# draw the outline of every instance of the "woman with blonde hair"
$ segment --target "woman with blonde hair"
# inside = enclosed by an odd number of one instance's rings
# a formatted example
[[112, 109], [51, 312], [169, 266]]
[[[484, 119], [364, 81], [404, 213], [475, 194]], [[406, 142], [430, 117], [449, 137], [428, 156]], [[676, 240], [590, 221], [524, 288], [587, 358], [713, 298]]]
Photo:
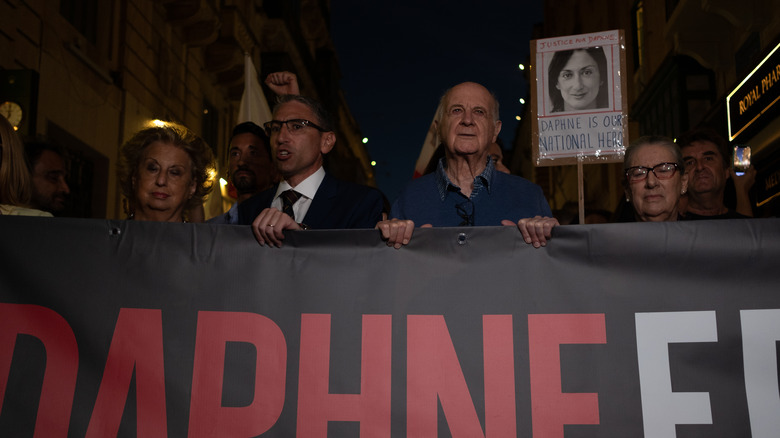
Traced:
[[11, 125], [6, 118], [0, 115], [0, 215], [51, 216], [48, 212], [27, 208], [32, 194], [31, 177], [25, 161], [22, 143]]
[[122, 146], [120, 151], [119, 172], [120, 187], [127, 201], [126, 211], [129, 219], [166, 222], [185, 222], [187, 212], [201, 204], [214, 185], [210, 175], [214, 167], [213, 155], [209, 146], [199, 137], [184, 126], [166, 122], [164, 126], [149, 127], [138, 132]]

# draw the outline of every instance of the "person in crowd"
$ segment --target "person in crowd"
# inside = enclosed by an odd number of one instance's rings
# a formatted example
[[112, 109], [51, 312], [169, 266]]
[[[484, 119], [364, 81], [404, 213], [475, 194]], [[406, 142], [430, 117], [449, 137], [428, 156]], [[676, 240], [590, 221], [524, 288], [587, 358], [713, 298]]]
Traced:
[[[677, 142], [681, 149], [689, 179], [687, 206], [681, 210], [684, 220], [743, 218], [753, 217], [748, 193], [754, 182], [756, 173], [752, 166], [741, 176], [737, 176], [729, 163], [729, 154], [726, 141], [712, 129], [700, 128], [688, 132], [680, 136]], [[727, 181], [730, 177], [733, 181], [736, 189], [737, 211], [727, 208], [724, 202], [724, 195]]]
[[34, 208], [47, 211], [53, 214], [59, 214], [65, 211], [70, 194], [70, 190], [67, 180], [67, 170], [64, 149], [50, 142], [37, 140], [25, 143], [25, 150], [27, 161], [32, 177], [32, 195], [31, 204]]
[[23, 146], [17, 134], [6, 118], [0, 115], [0, 215], [45, 216], [52, 216], [51, 213], [29, 208], [29, 203], [32, 193], [31, 177], [25, 161]]
[[274, 161], [283, 181], [269, 189], [239, 204], [239, 224], [250, 224], [259, 244], [280, 247], [284, 238], [283, 230], [372, 228], [380, 220], [383, 208], [383, 196], [377, 189], [338, 180], [326, 173], [323, 167], [324, 155], [331, 151], [336, 141], [333, 122], [324, 107], [316, 100], [301, 96], [282, 95], [273, 111], [273, 119], [264, 125], [270, 139]]
[[488, 157], [491, 159], [496, 170], [507, 174], [511, 174], [510, 170], [506, 166], [503, 162], [503, 150], [500, 139], [498, 139], [489, 145], [488, 150]]
[[551, 216], [551, 211], [540, 187], [520, 177], [497, 172], [493, 161], [488, 155], [488, 148], [496, 139], [501, 127], [498, 112], [498, 103], [494, 95], [479, 83], [465, 82], [450, 89], [444, 94], [435, 123], [444, 144], [445, 157], [439, 161], [436, 172], [414, 179], [401, 193], [391, 209], [391, 219], [376, 224], [388, 245], [397, 249], [411, 240], [415, 222], [424, 226], [487, 226], [510, 225], [519, 227], [525, 241], [537, 247], [544, 246], [553, 226], [559, 223]]
[[208, 223], [227, 224], [238, 224], [238, 205], [252, 196], [267, 189], [278, 180], [278, 174], [271, 155], [270, 139], [261, 127], [252, 122], [243, 122], [234, 127], [228, 152], [228, 176], [237, 192], [237, 200], [228, 212], [210, 219]]
[[213, 182], [209, 175], [214, 169], [213, 157], [210, 147], [200, 138], [183, 126], [167, 122], [164, 126], [149, 127], [138, 132], [122, 146], [120, 151], [119, 176], [121, 190], [127, 200], [126, 211], [129, 219], [166, 222], [187, 222], [186, 212], [201, 203], [212, 187]]
[[590, 48], [559, 51], [554, 53], [548, 69], [548, 90], [552, 105], [552, 112], [573, 111], [579, 111], [600, 108], [607, 108], [609, 100], [607, 82], [608, 73], [606, 57], [602, 47], [588, 47]]
[[288, 95], [298, 95], [300, 94], [297, 76], [293, 73], [285, 71], [280, 72], [276, 72], [269, 74], [265, 81], [266, 85], [276, 94], [279, 96]]
[[671, 139], [661, 136], [644, 136], [631, 143], [625, 152], [624, 167], [625, 176], [624, 185], [626, 200], [633, 205], [636, 220], [652, 222], [669, 221], [677, 221], [679, 216], [678, 205], [681, 196], [686, 192], [688, 184], [688, 176], [685, 172], [685, 165], [679, 148]]

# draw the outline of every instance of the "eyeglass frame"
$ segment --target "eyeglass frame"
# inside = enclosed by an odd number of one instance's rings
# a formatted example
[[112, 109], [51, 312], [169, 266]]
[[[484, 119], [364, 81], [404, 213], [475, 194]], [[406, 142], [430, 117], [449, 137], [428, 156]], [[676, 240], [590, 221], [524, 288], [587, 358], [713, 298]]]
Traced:
[[290, 129], [289, 123], [295, 122], [303, 126], [307, 126], [312, 127], [316, 129], [321, 132], [328, 132], [327, 130], [308, 120], [304, 119], [290, 119], [286, 120], [272, 120], [267, 122], [263, 124], [263, 129], [269, 137], [275, 133], [270, 130], [275, 125], [279, 125], [279, 131], [281, 131], [281, 126], [283, 125], [287, 127], [288, 132], [293, 133], [297, 133], [299, 130]]
[[[633, 166], [626, 169], [624, 173], [626, 178], [629, 183], [641, 182], [646, 180], [651, 171], [657, 179], [661, 180], [665, 180], [673, 178], [680, 169], [679, 163], [669, 162], [663, 162], [651, 167], [643, 166]], [[660, 177], [654, 170], [659, 167], [669, 165], [673, 166], [673, 170], [669, 176]], [[640, 169], [645, 170], [643, 177], [637, 179], [633, 179], [628, 173], [635, 169]]]

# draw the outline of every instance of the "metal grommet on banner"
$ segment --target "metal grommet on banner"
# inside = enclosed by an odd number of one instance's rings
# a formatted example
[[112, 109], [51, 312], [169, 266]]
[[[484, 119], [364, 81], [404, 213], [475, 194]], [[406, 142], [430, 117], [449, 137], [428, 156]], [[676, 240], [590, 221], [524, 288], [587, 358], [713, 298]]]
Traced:
[[121, 235], [121, 229], [118, 227], [111, 227], [109, 231], [109, 235], [112, 236], [112, 237]]
[[457, 238], [457, 243], [460, 245], [464, 245], [466, 242], [467, 237], [466, 233], [459, 233], [458, 237]]

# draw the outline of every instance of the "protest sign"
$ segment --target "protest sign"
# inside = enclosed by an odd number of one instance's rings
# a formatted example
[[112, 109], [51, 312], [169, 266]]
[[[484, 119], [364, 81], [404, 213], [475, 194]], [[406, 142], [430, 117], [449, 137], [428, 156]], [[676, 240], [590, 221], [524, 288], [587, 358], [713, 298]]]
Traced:
[[532, 95], [536, 99], [531, 108], [533, 120], [533, 144], [534, 160], [537, 166], [572, 164], [578, 162], [620, 162], [628, 141], [627, 104], [624, 91], [626, 87], [625, 46], [622, 31], [609, 31], [536, 40], [531, 42], [531, 57], [534, 61], [532, 68]]

